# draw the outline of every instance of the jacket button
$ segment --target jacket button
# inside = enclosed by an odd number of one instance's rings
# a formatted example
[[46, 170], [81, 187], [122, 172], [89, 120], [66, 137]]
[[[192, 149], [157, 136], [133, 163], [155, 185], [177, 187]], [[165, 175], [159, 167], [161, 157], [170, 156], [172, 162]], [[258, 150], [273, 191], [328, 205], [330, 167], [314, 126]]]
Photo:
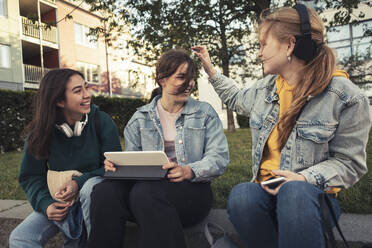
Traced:
[[179, 140], [178, 143], [181, 144], [184, 142], [181, 140]]

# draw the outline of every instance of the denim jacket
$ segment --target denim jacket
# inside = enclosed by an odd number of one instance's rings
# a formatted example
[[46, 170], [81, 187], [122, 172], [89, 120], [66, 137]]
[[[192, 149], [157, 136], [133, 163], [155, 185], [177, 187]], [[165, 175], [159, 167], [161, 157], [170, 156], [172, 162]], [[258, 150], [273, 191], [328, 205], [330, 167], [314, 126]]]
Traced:
[[[176, 121], [175, 149], [176, 153], [177, 161], [179, 165], [189, 165], [192, 169], [195, 175], [193, 181], [209, 181], [223, 173], [226, 169], [229, 159], [228, 146], [226, 138], [224, 134], [222, 124], [217, 114], [214, 110], [208, 103], [202, 102], [189, 98], [180, 116]], [[125, 151], [164, 151], [163, 133], [162, 128], [157, 110], [157, 102], [160, 97], [158, 96], [148, 104], [137, 109], [137, 110], [128, 123], [124, 130], [125, 146]]]
[[[287, 170], [302, 174], [309, 183], [321, 189], [326, 189], [330, 187], [341, 187], [348, 188], [357, 182], [363, 174], [367, 173], [366, 158], [366, 147], [371, 121], [368, 98], [349, 80], [343, 77], [333, 77], [332, 82], [322, 93], [309, 99], [305, 105], [281, 153], [280, 164], [280, 170]], [[252, 182], [257, 177], [265, 145], [268, 138], [279, 118], [279, 99], [276, 93], [275, 76], [269, 75], [255, 83], [251, 88], [239, 89], [234, 81], [222, 75], [216, 74], [210, 81], [223, 102], [231, 109], [242, 115], [249, 116], [252, 136], [252, 167], [253, 175]]]

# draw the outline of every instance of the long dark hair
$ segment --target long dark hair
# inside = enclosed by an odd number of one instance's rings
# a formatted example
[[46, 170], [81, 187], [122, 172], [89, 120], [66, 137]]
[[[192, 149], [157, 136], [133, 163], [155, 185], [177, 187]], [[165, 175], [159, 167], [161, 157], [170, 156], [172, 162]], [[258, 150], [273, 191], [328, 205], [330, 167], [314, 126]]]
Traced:
[[188, 65], [187, 71], [185, 77], [185, 81], [182, 86], [178, 89], [178, 93], [182, 92], [188, 87], [191, 80], [195, 77], [196, 71], [196, 67], [193, 61], [189, 55], [182, 49], [171, 49], [161, 55], [157, 62], [156, 67], [156, 79], [155, 77], [156, 82], [160, 87], [160, 93], [162, 89], [160, 82], [161, 79], [167, 78], [174, 74], [177, 70], [180, 65], [187, 63]]
[[39, 159], [44, 159], [48, 157], [51, 138], [57, 116], [62, 114], [61, 108], [57, 107], [57, 102], [65, 99], [66, 86], [69, 81], [70, 77], [76, 74], [84, 78], [84, 77], [80, 72], [70, 69], [54, 69], [45, 74], [40, 83], [39, 89], [36, 96], [34, 106], [35, 104], [33, 119], [25, 128], [22, 134], [26, 139], [27, 143], [27, 152], [30, 153]]

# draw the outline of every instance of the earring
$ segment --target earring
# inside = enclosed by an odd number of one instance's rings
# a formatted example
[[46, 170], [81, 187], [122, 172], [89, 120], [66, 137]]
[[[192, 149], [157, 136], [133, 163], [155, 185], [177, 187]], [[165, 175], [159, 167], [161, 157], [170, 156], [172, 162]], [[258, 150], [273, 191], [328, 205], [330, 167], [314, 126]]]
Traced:
[[291, 56], [287, 56], [288, 61], [290, 64], [291, 60]]

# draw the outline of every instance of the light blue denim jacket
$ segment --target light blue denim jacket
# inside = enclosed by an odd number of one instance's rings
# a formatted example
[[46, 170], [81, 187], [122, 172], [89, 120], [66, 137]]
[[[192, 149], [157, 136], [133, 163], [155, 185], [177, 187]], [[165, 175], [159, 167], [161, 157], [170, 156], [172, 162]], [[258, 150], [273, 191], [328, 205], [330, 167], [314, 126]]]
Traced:
[[[197, 182], [202, 181], [209, 181], [223, 173], [226, 169], [229, 159], [228, 146], [226, 138], [224, 134], [222, 124], [217, 114], [214, 110], [208, 103], [202, 102], [189, 98], [180, 116], [176, 121], [175, 149], [176, 153], [177, 161], [179, 165], [189, 165], [194, 172], [195, 176], [193, 181]], [[137, 109], [137, 110], [128, 123], [124, 130], [125, 146], [125, 151], [164, 151], [163, 133], [157, 109], [157, 102], [160, 96], [157, 96], [148, 104]]]
[[[332, 82], [320, 95], [310, 98], [304, 107], [281, 153], [280, 164], [280, 170], [288, 170], [302, 174], [309, 183], [321, 189], [326, 189], [330, 187], [341, 187], [348, 188], [357, 182], [363, 174], [367, 173], [366, 158], [366, 147], [371, 121], [368, 98], [349, 80], [343, 77], [333, 77]], [[227, 106], [241, 115], [249, 116], [252, 136], [252, 167], [253, 175], [252, 182], [257, 177], [265, 145], [268, 138], [279, 118], [279, 99], [276, 93], [275, 76], [269, 75], [258, 81], [250, 88], [240, 89], [233, 80], [217, 73], [210, 81], [220, 97]]]

